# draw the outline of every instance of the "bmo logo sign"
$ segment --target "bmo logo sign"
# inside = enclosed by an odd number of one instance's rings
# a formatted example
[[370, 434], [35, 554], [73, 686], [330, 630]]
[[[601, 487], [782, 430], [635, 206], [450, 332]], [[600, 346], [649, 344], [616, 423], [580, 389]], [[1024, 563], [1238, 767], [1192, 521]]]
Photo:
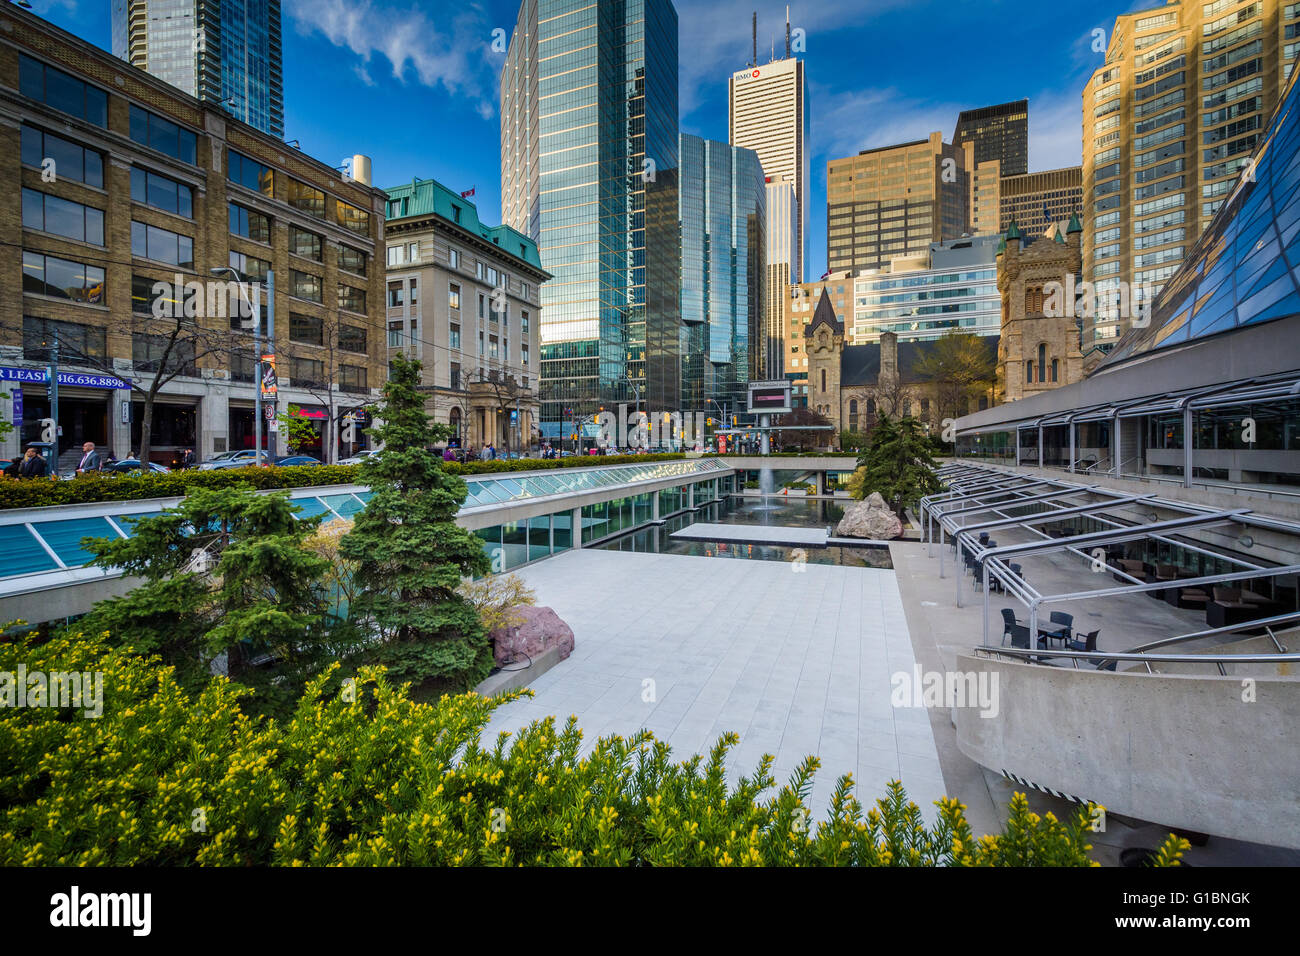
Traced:
[[757, 78], [760, 76], [760, 72], [758, 69], [754, 69], [751, 74], [750, 74], [752, 78]]

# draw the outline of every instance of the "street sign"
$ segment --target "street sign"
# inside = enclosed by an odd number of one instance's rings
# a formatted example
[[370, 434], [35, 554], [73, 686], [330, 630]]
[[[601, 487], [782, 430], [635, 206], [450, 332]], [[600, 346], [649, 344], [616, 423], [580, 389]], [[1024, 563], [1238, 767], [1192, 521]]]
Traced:
[[264, 416], [267, 421], [273, 421], [276, 416], [276, 405], [267, 402], [263, 407]]
[[268, 397], [274, 397], [277, 393], [276, 358], [274, 354], [263, 354], [262, 362], [261, 393], [264, 399]]

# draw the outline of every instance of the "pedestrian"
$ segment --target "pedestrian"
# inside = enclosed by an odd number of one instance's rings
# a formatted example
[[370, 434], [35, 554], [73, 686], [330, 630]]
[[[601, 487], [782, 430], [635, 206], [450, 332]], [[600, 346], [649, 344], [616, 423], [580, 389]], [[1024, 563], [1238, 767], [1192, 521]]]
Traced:
[[183, 454], [181, 462], [181, 468], [192, 468], [195, 464], [195, 456], [192, 449], [186, 449]]
[[46, 476], [47, 466], [45, 459], [39, 455], [35, 447], [28, 447], [18, 469], [18, 477], [25, 478], [41, 478]]
[[96, 452], [94, 442], [87, 441], [82, 445], [83, 455], [76, 469], [76, 474], [84, 474], [91, 471], [97, 471], [101, 467], [102, 461], [100, 455]]
[[443, 460], [446, 462], [450, 462], [455, 459], [455, 455], [451, 445], [447, 445], [443, 453]]

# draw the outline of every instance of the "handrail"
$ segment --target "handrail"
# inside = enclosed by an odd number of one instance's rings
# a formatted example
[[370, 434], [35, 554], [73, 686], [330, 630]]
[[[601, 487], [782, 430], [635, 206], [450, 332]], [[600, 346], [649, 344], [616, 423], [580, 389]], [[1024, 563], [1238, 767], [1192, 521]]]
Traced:
[[1130, 653], [1143, 653], [1151, 649], [1223, 634], [1243, 633], [1244, 631], [1262, 626], [1269, 630], [1273, 625], [1291, 622], [1300, 622], [1300, 612], [1291, 612], [1285, 614], [1245, 621], [1235, 624], [1193, 632], [1159, 640], [1130, 649]]
[[1076, 651], [1068, 650], [1055, 651], [1049, 648], [1032, 649], [978, 645], [972, 649], [976, 654], [1028, 658], [1032, 663], [1061, 658], [1073, 661], [1077, 671], [1079, 661], [1096, 661], [1102, 664], [1111, 661], [1132, 661], [1144, 663], [1151, 674], [1150, 662], [1216, 664], [1221, 675], [1226, 676], [1225, 663], [1300, 663], [1300, 653], [1295, 652], [1275, 654], [1242, 654], [1217, 656], [1189, 654], [1138, 654], [1131, 652]]

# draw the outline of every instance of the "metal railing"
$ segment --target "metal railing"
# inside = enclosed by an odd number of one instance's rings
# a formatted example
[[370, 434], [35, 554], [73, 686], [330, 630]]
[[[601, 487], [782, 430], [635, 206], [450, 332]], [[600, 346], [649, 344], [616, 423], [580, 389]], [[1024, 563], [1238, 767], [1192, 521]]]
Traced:
[[[1061, 658], [1072, 661], [1075, 670], [1079, 669], [1079, 661], [1096, 661], [1099, 669], [1108, 662], [1133, 661], [1143, 663], [1148, 674], [1154, 674], [1150, 663], [1183, 663], [1214, 664], [1221, 675], [1227, 676], [1226, 663], [1281, 663], [1300, 662], [1300, 653], [1290, 652], [1278, 639], [1273, 627], [1284, 624], [1300, 624], [1300, 612], [1289, 613], [1256, 619], [1216, 628], [1206, 629], [1155, 641], [1121, 652], [1060, 650], [1042, 647], [1036, 649], [999, 647], [980, 645], [973, 650], [984, 655], [1029, 658], [1032, 663], [1044, 663]], [[1243, 634], [1262, 626], [1278, 653], [1261, 654], [1221, 653], [1183, 654], [1149, 653], [1153, 649], [1223, 635]]]

